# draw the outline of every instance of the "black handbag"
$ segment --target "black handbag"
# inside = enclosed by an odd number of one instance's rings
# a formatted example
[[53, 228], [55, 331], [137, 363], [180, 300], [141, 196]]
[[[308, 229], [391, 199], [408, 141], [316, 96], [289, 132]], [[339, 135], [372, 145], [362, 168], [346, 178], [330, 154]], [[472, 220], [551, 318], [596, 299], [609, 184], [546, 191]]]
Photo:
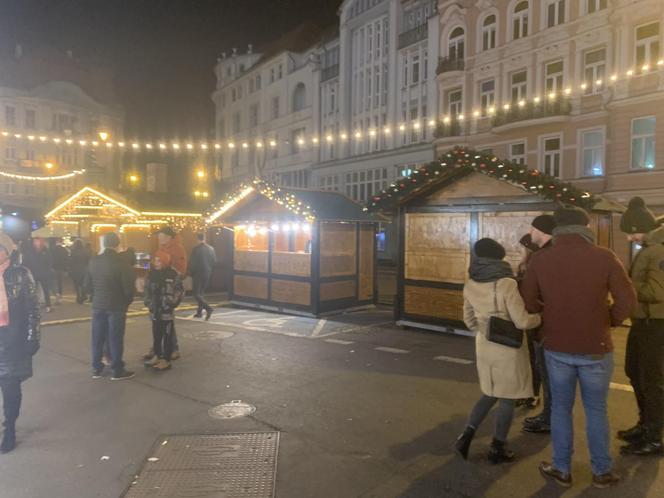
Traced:
[[[523, 341], [524, 334], [523, 330], [517, 328], [512, 321], [503, 319], [497, 316], [491, 316], [488, 323], [488, 331], [487, 338], [490, 342], [517, 349], [521, 348]], [[494, 282], [494, 305], [495, 313], [498, 313], [497, 298], [496, 292], [497, 282]]]

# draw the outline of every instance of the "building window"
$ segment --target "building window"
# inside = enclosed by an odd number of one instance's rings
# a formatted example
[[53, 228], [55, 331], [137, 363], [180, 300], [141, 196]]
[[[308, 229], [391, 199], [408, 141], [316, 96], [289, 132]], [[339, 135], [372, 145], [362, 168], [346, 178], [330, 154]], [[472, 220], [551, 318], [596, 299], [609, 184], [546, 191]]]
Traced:
[[584, 53], [584, 83], [585, 87], [584, 92], [586, 94], [598, 93], [604, 90], [606, 73], [606, 50], [603, 48]]
[[523, 70], [510, 74], [510, 82], [511, 98], [513, 103], [518, 103], [519, 101], [527, 99], [527, 70]]
[[600, 176], [604, 174], [604, 132], [600, 129], [595, 130], [583, 131], [581, 134], [582, 152], [582, 175], [586, 177], [593, 176]]
[[258, 104], [254, 104], [250, 106], [249, 117], [249, 124], [251, 128], [255, 127], [258, 125], [259, 113], [259, 106]]
[[545, 64], [545, 89], [547, 93], [555, 92], [556, 93], [562, 91], [564, 75], [563, 71], [564, 67], [563, 60]]
[[250, 79], [248, 85], [248, 90], [250, 94], [254, 92], [255, 90], [255, 81], [254, 79]]
[[561, 137], [551, 137], [543, 139], [543, 145], [542, 170], [545, 174], [558, 178], [560, 177], [561, 151]]
[[9, 160], [13, 160], [16, 159], [16, 151], [15, 147], [6, 147], [5, 150], [5, 159]]
[[585, 14], [591, 14], [600, 10], [606, 9], [608, 0], [585, 0]]
[[302, 149], [305, 136], [305, 128], [301, 128], [291, 131], [291, 153], [294, 154], [299, 153]]
[[5, 106], [5, 124], [8, 126], [15, 126], [16, 122], [16, 108], [13, 106]]
[[387, 176], [387, 168], [377, 168], [351, 173], [347, 173], [345, 185], [347, 196], [357, 201], [367, 201], [375, 194], [386, 188], [388, 183]]
[[236, 102], [237, 100], [237, 89], [233, 88], [231, 91], [231, 98], [232, 102]]
[[270, 83], [273, 83], [275, 80], [276, 69], [275, 68], [271, 68], [270, 73]]
[[277, 79], [282, 79], [283, 75], [283, 65], [279, 63], [277, 75]]
[[27, 111], [26, 109], [25, 120], [25, 128], [30, 129], [35, 129], [36, 127], [36, 114], [35, 110], [29, 109]]
[[328, 175], [326, 176], [320, 177], [319, 182], [319, 189], [327, 191], [339, 191], [339, 175]]
[[495, 102], [495, 80], [491, 79], [483, 82], [480, 85], [480, 99], [481, 107], [484, 112], [490, 107], [494, 106]]
[[232, 133], [235, 134], [239, 133], [241, 128], [241, 118], [240, 113], [234, 113], [233, 116], [232, 129]]
[[449, 59], [458, 60], [463, 60], [464, 58], [465, 32], [464, 34], [464, 28], [458, 27], [451, 32], [449, 39], [448, 51], [448, 55]]
[[636, 169], [653, 169], [655, 166], [655, 136], [656, 118], [653, 116], [639, 118], [633, 119], [631, 129], [631, 168]]
[[262, 75], [257, 75], [255, 79], [255, 86], [256, 90], [261, 90], [262, 85], [261, 76]]
[[549, 28], [556, 26], [565, 22], [565, 0], [547, 0], [546, 7], [546, 26]]
[[35, 157], [35, 155], [34, 150], [29, 149], [27, 150], [26, 151], [26, 160], [33, 161], [34, 161]]
[[271, 111], [272, 119], [276, 119], [279, 118], [280, 114], [280, 106], [279, 97], [273, 97], [272, 100], [272, 104]]
[[273, 159], [277, 159], [279, 154], [279, 137], [275, 136], [273, 140], [270, 141], [270, 158]]
[[510, 159], [513, 163], [517, 164], [526, 165], [526, 146], [525, 142], [520, 142], [518, 143], [510, 144], [509, 149]]
[[529, 12], [529, 6], [528, 1], [522, 1], [515, 6], [512, 17], [512, 38], [515, 40], [528, 36]]
[[295, 88], [293, 94], [293, 113], [301, 110], [305, 108], [306, 102], [306, 89], [304, 83], [298, 83]]
[[331, 87], [329, 91], [329, 105], [328, 114], [332, 114], [336, 112], [336, 87]]
[[482, 26], [482, 50], [485, 51], [492, 49], [496, 47], [496, 15], [488, 15], [484, 20]]
[[652, 65], [656, 64], [659, 58], [659, 22], [654, 22], [636, 28], [636, 65], [640, 68], [646, 65]]
[[462, 114], [462, 91], [460, 88], [448, 91], [447, 95], [448, 109], [448, 114], [453, 117]]
[[419, 83], [420, 77], [420, 57], [417, 53], [412, 55], [412, 83], [415, 84]]

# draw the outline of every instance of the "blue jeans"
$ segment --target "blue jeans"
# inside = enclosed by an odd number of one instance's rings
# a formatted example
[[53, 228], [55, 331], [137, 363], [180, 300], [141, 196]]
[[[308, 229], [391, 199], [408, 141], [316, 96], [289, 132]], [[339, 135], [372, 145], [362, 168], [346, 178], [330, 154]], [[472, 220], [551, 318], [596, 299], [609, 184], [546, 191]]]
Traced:
[[580, 386], [586, 421], [586, 432], [591, 458], [592, 474], [599, 475], [609, 472], [612, 467], [609, 444], [610, 440], [607, 407], [607, 398], [613, 367], [613, 352], [602, 355], [581, 355], [556, 352], [546, 350], [545, 355], [552, 397], [551, 434], [553, 449], [553, 467], [562, 472], [569, 473], [571, 469], [571, 459], [573, 452], [573, 420], [572, 411], [575, 400], [577, 381]]
[[124, 362], [122, 361], [123, 353], [126, 318], [126, 312], [98, 310], [92, 310], [92, 366], [94, 370], [103, 370], [102, 356], [105, 344], [107, 341], [112, 361], [111, 367], [114, 374], [122, 372], [124, 368]]

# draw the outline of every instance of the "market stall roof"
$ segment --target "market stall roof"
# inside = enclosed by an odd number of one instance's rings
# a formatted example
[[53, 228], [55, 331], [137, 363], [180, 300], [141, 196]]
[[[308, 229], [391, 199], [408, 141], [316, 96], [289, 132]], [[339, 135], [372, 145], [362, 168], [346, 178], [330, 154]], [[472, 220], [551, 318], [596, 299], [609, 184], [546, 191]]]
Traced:
[[[261, 221], [271, 221], [271, 217], [283, 217], [284, 214], [309, 221], [344, 221], [369, 222], [386, 221], [383, 217], [374, 213], [370, 213], [367, 209], [338, 192], [301, 189], [273, 186], [261, 180], [255, 180], [250, 184], [245, 184], [229, 194], [211, 209], [206, 219], [209, 224], [245, 221], [249, 218], [254, 219], [258, 216], [269, 218]], [[278, 206], [277, 213], [269, 213], [264, 210], [253, 209], [255, 202], [265, 198]]]
[[480, 173], [516, 186], [550, 201], [565, 204], [572, 204], [592, 211], [598, 205], [598, 210], [611, 211], [618, 210], [618, 203], [607, 204], [610, 202], [601, 197], [582, 190], [575, 186], [521, 164], [501, 159], [490, 153], [482, 152], [472, 149], [458, 146], [442, 154], [438, 160], [429, 163], [413, 171], [411, 175], [396, 180], [385, 189], [371, 198], [367, 205], [369, 212], [389, 212], [417, 197], [448, 182], [453, 182], [471, 173]]

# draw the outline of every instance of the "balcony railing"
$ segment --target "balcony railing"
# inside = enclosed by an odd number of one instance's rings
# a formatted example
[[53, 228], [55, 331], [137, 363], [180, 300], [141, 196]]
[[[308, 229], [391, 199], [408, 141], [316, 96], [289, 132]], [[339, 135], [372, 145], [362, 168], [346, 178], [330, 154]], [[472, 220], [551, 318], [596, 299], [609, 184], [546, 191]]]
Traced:
[[448, 72], [455, 71], [463, 71], [465, 67], [465, 63], [464, 59], [459, 58], [441, 57], [439, 60], [436, 72], [437, 75]]
[[399, 33], [398, 44], [398, 50], [423, 40], [428, 37], [428, 24], [422, 24], [400, 34]]
[[563, 115], [569, 115], [571, 112], [571, 99], [558, 97], [554, 100], [550, 99], [537, 103], [530, 102], [523, 106], [513, 106], [508, 110], [498, 110], [492, 120], [492, 126], [496, 127], [520, 121]]
[[464, 131], [463, 127], [463, 123], [457, 120], [455, 120], [448, 123], [438, 122], [434, 131], [434, 137], [438, 139], [439, 138], [456, 137], [462, 135]]
[[339, 74], [339, 64], [335, 64], [337, 65], [330, 66], [323, 69], [321, 75], [321, 82], [326, 81], [333, 78], [338, 76]]

